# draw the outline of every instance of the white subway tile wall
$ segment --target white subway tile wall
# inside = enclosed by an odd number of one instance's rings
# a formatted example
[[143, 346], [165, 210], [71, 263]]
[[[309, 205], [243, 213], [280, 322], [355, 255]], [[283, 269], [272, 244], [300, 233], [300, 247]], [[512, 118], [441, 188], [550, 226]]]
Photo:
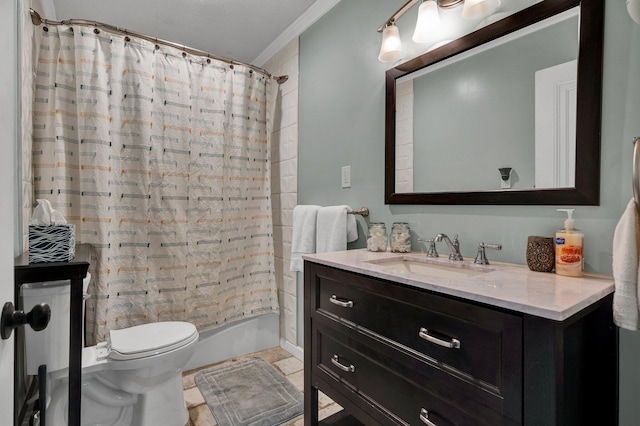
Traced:
[[297, 203], [298, 167], [298, 105], [299, 45], [297, 37], [270, 59], [263, 67], [273, 75], [288, 75], [289, 79], [279, 87], [273, 130], [271, 148], [272, 174], [272, 204], [274, 231], [274, 244], [276, 268], [276, 282], [278, 291], [280, 310], [280, 336], [294, 346], [298, 346], [297, 337], [297, 301], [296, 274], [289, 270], [291, 247], [293, 209]]
[[398, 85], [397, 90], [396, 129], [396, 192], [404, 193], [409, 192], [413, 192], [413, 80], [409, 80]]

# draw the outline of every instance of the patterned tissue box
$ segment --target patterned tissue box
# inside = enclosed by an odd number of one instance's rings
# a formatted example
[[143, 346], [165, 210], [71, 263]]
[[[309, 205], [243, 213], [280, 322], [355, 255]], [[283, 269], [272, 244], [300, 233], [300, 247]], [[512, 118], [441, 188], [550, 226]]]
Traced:
[[75, 257], [75, 225], [71, 224], [61, 224], [59, 225], [29, 225], [29, 263], [58, 262], [70, 261]]

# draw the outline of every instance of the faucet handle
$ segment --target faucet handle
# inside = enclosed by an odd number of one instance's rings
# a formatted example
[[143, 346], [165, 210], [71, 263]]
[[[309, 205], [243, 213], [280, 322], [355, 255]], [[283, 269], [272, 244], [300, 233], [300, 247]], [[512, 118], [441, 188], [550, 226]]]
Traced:
[[464, 259], [463, 258], [460, 252], [460, 243], [458, 238], [458, 234], [454, 234], [452, 243], [455, 249], [455, 253], [451, 253], [449, 256], [450, 261], [451, 260], [457, 261], [461, 261]]
[[419, 242], [423, 242], [428, 243], [427, 257], [435, 258], [439, 257], [439, 255], [436, 249], [435, 238], [428, 238], [426, 239], [422, 238], [418, 238], [417, 241]]
[[478, 248], [478, 252], [476, 257], [474, 261], [475, 264], [486, 265], [490, 264], [486, 256], [485, 249], [486, 248], [498, 250], [501, 250], [502, 248], [501, 244], [485, 244], [484, 242], [480, 242]]

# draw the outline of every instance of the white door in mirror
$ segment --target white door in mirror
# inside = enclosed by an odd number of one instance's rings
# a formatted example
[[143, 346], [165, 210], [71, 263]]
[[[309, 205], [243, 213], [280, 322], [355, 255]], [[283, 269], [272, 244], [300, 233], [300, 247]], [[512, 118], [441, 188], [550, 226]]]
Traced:
[[577, 59], [536, 71], [535, 76], [535, 119], [534, 180], [536, 188], [571, 188], [575, 186], [576, 155], [577, 86]]
[[626, 1], [627, 5], [627, 8], [628, 12], [631, 17], [636, 23], [640, 24], [640, 0], [628, 0]]

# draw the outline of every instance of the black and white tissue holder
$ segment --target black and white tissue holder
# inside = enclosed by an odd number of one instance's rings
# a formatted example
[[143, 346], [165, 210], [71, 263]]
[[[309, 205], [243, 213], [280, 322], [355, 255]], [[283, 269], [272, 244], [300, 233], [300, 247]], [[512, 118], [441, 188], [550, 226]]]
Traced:
[[75, 225], [71, 224], [58, 224], [54, 225], [29, 225], [29, 263], [58, 262], [71, 261], [75, 256]]
[[58, 262], [66, 262], [72, 260], [75, 256], [75, 225], [66, 223], [67, 222], [61, 213], [54, 209], [49, 201], [45, 199], [37, 199], [37, 205], [34, 210], [28, 229], [29, 233], [28, 237], [29, 247], [29, 263]]

